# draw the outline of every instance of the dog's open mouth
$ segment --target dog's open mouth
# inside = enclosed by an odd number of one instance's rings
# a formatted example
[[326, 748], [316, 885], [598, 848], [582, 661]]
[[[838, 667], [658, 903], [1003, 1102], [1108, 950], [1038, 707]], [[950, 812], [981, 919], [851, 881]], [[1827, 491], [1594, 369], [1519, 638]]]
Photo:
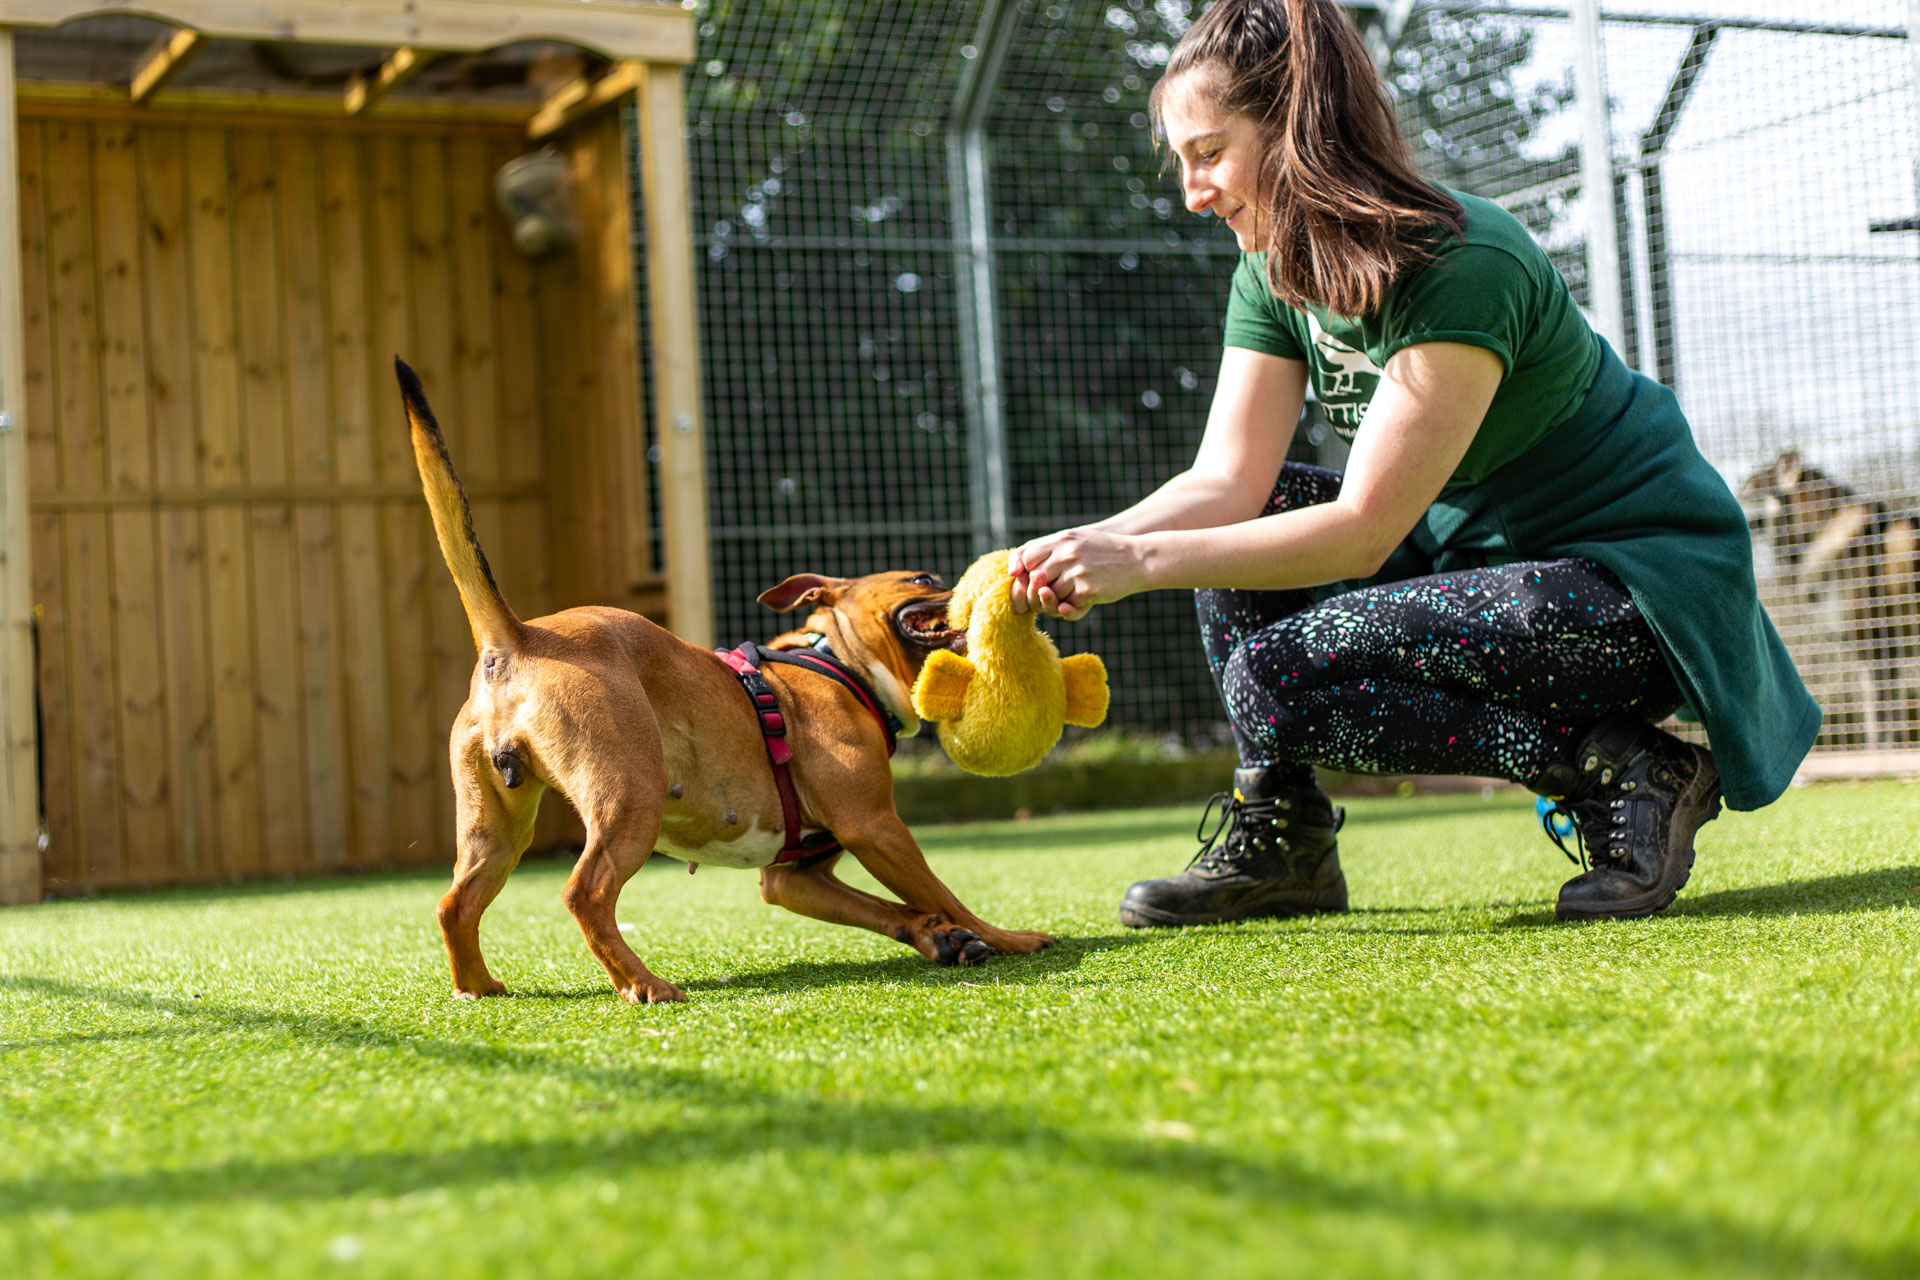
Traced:
[[894, 627], [903, 640], [922, 650], [947, 649], [964, 655], [966, 649], [966, 632], [949, 627], [947, 620], [947, 597], [913, 602], [899, 608], [893, 616]]

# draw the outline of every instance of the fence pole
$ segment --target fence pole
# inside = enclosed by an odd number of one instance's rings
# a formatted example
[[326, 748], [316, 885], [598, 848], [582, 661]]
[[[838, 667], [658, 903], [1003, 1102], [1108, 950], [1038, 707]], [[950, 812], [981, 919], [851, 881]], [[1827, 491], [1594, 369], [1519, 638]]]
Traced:
[[1716, 22], [1696, 26], [1651, 125], [1639, 141], [1652, 332], [1653, 376], [1669, 389], [1677, 389], [1677, 351], [1662, 166], [1667, 142], [1680, 122], [1721, 29]]
[[1595, 327], [1617, 352], [1626, 352], [1624, 319], [1620, 283], [1620, 244], [1614, 205], [1614, 180], [1599, 0], [1571, 0], [1575, 47], [1575, 89], [1581, 125], [1581, 163], [1583, 203], [1587, 211], [1587, 279], [1589, 306]]
[[0, 903], [37, 902], [42, 895], [34, 667], [31, 627], [32, 604], [27, 439], [24, 411], [24, 300], [21, 256], [20, 175], [15, 106], [14, 51], [11, 32], [0, 27]]
[[962, 73], [947, 133], [948, 176], [956, 256], [964, 405], [968, 429], [970, 514], [975, 555], [1010, 545], [1004, 408], [998, 356], [998, 331], [991, 254], [991, 212], [985, 136], [986, 119], [1020, 9], [1019, 0], [986, 0]]
[[[1920, 0], [1909, 0], [1907, 21], [1909, 46], [1913, 68], [1913, 79], [1911, 85], [1912, 108], [1916, 144], [1920, 144]], [[1920, 203], [1920, 147], [1917, 145], [1915, 163], [1915, 187], [1916, 201]], [[1920, 204], [1916, 203], [1916, 224], [1920, 226]]]

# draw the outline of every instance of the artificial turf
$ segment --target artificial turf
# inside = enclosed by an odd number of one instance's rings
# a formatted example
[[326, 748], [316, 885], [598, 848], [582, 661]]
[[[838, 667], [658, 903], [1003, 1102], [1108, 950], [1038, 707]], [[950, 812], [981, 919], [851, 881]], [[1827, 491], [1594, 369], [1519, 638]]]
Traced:
[[881, 937], [806, 921], [760, 905], [751, 873], [650, 866], [629, 885], [621, 910], [647, 963], [688, 990], [687, 1004], [632, 1008], [617, 1001], [558, 901], [564, 865], [524, 865], [485, 920], [483, 941], [512, 998], [454, 1003], [432, 915], [443, 876], [402, 875], [109, 897], [0, 911], [0, 1273], [9, 1276], [885, 1276], [892, 1280], [1040, 1275], [1917, 1275], [1920, 1260], [1920, 783], [1799, 788], [1766, 812], [1727, 815], [1704, 831], [1694, 880], [1673, 910], [1648, 921], [1575, 927], [1551, 924], [1552, 893], [1569, 868], [1537, 833], [1525, 796], [1445, 796], [1355, 801], [1341, 845], [1356, 910], [1347, 916], [1146, 934], [1119, 928], [1113, 907], [1127, 881], [1176, 869], [1191, 849], [1192, 811], [1130, 811], [923, 830], [934, 868], [989, 920], [1057, 932], [1055, 948], [966, 970], [937, 969]]

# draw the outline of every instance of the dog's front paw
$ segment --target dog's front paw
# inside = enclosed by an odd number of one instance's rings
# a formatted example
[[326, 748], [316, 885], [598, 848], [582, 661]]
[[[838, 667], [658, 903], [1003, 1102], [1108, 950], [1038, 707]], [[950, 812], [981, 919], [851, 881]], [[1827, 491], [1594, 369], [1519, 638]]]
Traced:
[[504, 995], [508, 992], [506, 986], [498, 980], [490, 977], [481, 982], [473, 984], [469, 987], [456, 987], [452, 997], [456, 1000], [474, 1000], [486, 997]]
[[1026, 954], [1038, 951], [1053, 944], [1058, 940], [1053, 936], [1039, 931], [995, 931], [991, 936], [991, 942], [997, 951], [1013, 954]]
[[963, 928], [956, 927], [933, 932], [932, 939], [936, 952], [934, 959], [943, 966], [973, 966], [996, 954], [995, 949], [971, 931]]
[[913, 925], [901, 925], [892, 932], [896, 940], [913, 947], [936, 964], [949, 967], [975, 965], [996, 954], [995, 948], [973, 931], [950, 922], [939, 913], [922, 917]]

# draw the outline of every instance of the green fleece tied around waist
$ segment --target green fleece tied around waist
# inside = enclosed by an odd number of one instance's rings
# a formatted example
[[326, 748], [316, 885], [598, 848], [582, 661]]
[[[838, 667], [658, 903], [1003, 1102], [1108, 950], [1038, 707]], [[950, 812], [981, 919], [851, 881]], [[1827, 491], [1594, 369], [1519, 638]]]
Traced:
[[1746, 519], [1726, 483], [1699, 452], [1672, 392], [1627, 368], [1608, 349], [1580, 411], [1521, 456], [1481, 481], [1445, 492], [1370, 585], [1424, 574], [1531, 560], [1584, 557], [1601, 564], [1623, 581], [1657, 638], [1691, 712], [1706, 728], [1728, 805], [1739, 811], [1763, 807], [1784, 792], [1819, 731], [1821, 713], [1759, 602]]

